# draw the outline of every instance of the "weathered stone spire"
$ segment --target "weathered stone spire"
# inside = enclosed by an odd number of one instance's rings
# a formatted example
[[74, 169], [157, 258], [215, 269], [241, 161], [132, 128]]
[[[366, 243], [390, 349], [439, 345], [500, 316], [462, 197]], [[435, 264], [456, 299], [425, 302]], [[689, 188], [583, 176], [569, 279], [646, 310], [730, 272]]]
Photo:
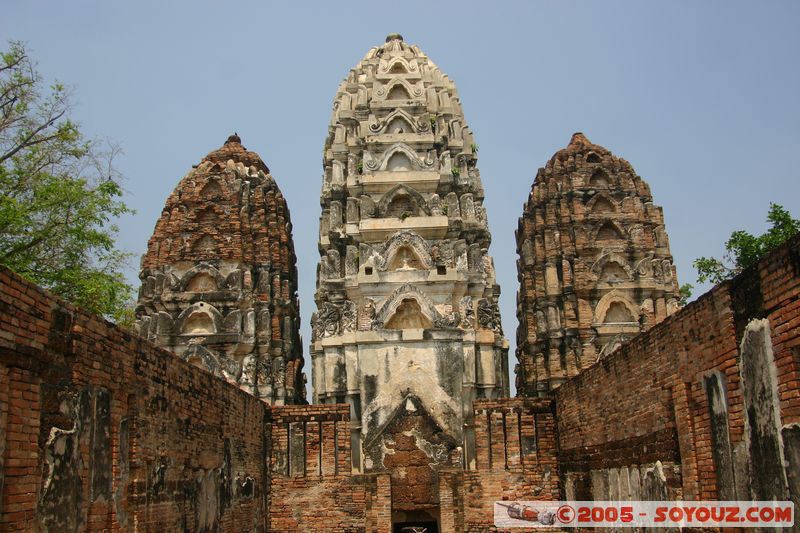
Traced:
[[544, 395], [619, 346], [623, 342], [674, 312], [679, 307], [679, 291], [661, 209], [653, 204], [649, 187], [635, 172], [629, 163], [590, 141], [581, 133], [575, 133], [568, 146], [554, 155], [544, 168], [539, 169], [517, 231], [519, 293], [518, 308], [517, 388], [520, 395]]
[[[395, 509], [426, 507], [435, 503], [431, 465], [474, 464], [473, 399], [508, 396], [507, 342], [503, 337], [497, 305], [499, 290], [488, 249], [490, 242], [480, 176], [476, 164], [478, 148], [466, 123], [455, 86], [424, 53], [392, 33], [384, 45], [372, 49], [339, 86], [325, 146], [319, 244], [320, 254], [312, 344], [314, 402], [351, 404], [354, 469], [365, 471], [391, 469]], [[399, 475], [407, 468], [420, 475]], [[441, 450], [436, 457], [428, 457], [431, 449]], [[427, 457], [418, 465], [410, 457]]]
[[142, 259], [141, 286], [137, 310], [138, 325], [142, 335], [172, 350], [178, 355], [238, 385], [245, 390], [274, 404], [304, 402], [305, 392], [302, 373], [302, 349], [299, 337], [299, 311], [295, 257], [287, 205], [267, 167], [257, 154], [244, 148], [238, 135], [230, 135], [222, 147], [210, 153], [183, 178], [169, 197]]

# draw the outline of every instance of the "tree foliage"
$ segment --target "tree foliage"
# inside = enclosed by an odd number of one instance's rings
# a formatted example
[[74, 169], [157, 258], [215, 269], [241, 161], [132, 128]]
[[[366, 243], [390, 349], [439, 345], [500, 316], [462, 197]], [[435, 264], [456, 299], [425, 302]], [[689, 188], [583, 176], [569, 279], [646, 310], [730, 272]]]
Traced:
[[688, 302], [692, 295], [693, 290], [695, 285], [689, 283], [685, 283], [679, 286], [679, 302], [681, 306], [685, 306]]
[[762, 235], [756, 236], [741, 230], [733, 232], [725, 245], [726, 251], [722, 261], [715, 258], [701, 257], [695, 260], [693, 264], [698, 272], [698, 282], [709, 281], [716, 284], [731, 278], [746, 268], [756, 263], [759, 259], [785, 242], [800, 231], [800, 220], [793, 219], [788, 211], [780, 205], [771, 202], [767, 219], [771, 224], [770, 229]]
[[43, 93], [43, 81], [24, 45], [14, 41], [0, 57], [0, 263], [42, 286], [77, 304], [113, 319], [121, 319], [133, 291], [125, 281], [122, 270], [128, 256], [115, 247], [117, 228], [113, 221], [120, 216], [131, 211], [123, 201], [120, 179], [111, 162], [119, 150], [112, 146], [104, 150], [97, 142], [84, 139], [77, 124], [68, 118], [71, 107], [69, 90], [57, 83]]

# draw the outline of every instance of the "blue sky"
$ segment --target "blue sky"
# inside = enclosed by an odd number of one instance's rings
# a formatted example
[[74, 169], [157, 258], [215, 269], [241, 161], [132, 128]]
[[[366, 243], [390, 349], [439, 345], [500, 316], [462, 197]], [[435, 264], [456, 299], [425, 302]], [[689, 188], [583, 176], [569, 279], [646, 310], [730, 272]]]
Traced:
[[[350, 68], [389, 33], [398, 32], [424, 50], [457, 84], [468, 122], [480, 147], [479, 166], [483, 179], [499, 284], [504, 328], [513, 348], [515, 333], [514, 296], [517, 289], [514, 231], [536, 171], [578, 131], [629, 161], [651, 187], [656, 203], [663, 207], [680, 283], [697, 281], [691, 261], [700, 255], [722, 255], [725, 240], [735, 228], [763, 232], [769, 201], [777, 201], [800, 217], [800, 181], [795, 160], [800, 156], [800, 3], [795, 1], [547, 2], [277, 2], [140, 1], [134, 2], [4, 0], [0, 24], [0, 38], [26, 41], [45, 76], [75, 87], [75, 117], [89, 136], [107, 137], [121, 144], [125, 153], [118, 161], [135, 215], [121, 221], [120, 246], [141, 255], [167, 195], [190, 168], [234, 131], [265, 160], [290, 204], [299, 268], [303, 335], [307, 343], [315, 282], [322, 151], [335, 90]], [[139, 286], [134, 261], [129, 278]]]

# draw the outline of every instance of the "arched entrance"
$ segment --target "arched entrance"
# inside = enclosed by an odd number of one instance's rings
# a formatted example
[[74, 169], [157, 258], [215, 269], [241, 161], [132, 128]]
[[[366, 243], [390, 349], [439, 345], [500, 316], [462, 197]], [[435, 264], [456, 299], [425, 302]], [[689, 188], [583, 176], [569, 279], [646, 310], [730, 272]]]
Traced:
[[394, 511], [392, 515], [393, 525], [393, 533], [438, 533], [438, 507], [424, 510], [416, 510]]

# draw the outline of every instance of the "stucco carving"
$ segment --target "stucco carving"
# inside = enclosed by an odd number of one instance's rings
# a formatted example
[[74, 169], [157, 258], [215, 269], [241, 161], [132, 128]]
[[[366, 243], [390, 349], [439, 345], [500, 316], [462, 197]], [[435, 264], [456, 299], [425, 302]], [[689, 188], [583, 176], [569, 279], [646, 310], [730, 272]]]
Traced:
[[424, 197], [412, 187], [402, 184], [398, 184], [385, 193], [377, 205], [377, 214], [382, 217], [397, 216], [393, 213], [389, 213], [389, 206], [399, 197], [408, 197], [411, 205], [407, 214], [418, 216], [431, 214], [428, 204]]
[[[445, 405], [459, 406], [481, 394], [508, 395], [505, 359], [506, 341], [502, 338], [497, 303], [489, 303], [488, 320], [478, 323], [477, 296], [495, 302], [499, 293], [488, 248], [490, 241], [473, 137], [467, 126], [455, 86], [418, 48], [406, 45], [398, 35], [390, 35], [385, 44], [370, 51], [339, 87], [324, 153], [323, 214], [320, 220], [320, 256], [311, 352], [315, 362], [314, 388], [315, 402], [349, 401], [354, 415], [351, 437], [358, 443], [398, 410], [398, 387], [425, 387], [425, 403], [440, 420], [450, 440], [471, 450], [466, 443], [473, 431], [470, 411], [441, 412]], [[327, 186], [338, 163], [346, 161], [347, 186], [337, 189]], [[365, 449], [353, 447], [353, 462], [360, 471], [371, 469]], [[479, 351], [483, 372], [466, 372], [462, 366]], [[497, 334], [477, 333], [488, 326]], [[355, 335], [345, 335], [350, 328], [359, 330]], [[434, 452], [432, 461], [445, 456]]]
[[166, 202], [162, 216], [157, 223], [142, 262], [142, 285], [136, 311], [140, 331], [150, 339], [269, 402], [282, 403], [301, 402], [304, 396], [300, 363], [292, 367], [296, 373], [280, 379], [289, 384], [280, 392], [275, 392], [270, 378], [259, 381], [264, 387], [253, 388], [256, 379], [252, 371], [269, 352], [275, 358], [298, 358], [299, 332], [296, 327], [272, 329], [270, 323], [271, 308], [280, 307], [283, 316], [297, 315], [296, 289], [297, 278], [288, 209], [269, 170], [257, 154], [244, 148], [239, 137], [232, 134], [221, 148], [210, 153], [180, 181]]
[[324, 302], [320, 308], [312, 317], [312, 333], [315, 339], [320, 339], [354, 331], [357, 327], [357, 315], [355, 303], [349, 300], [340, 303]]
[[474, 310], [472, 297], [466, 296], [460, 299], [459, 305], [461, 320], [459, 327], [463, 329], [470, 329], [474, 327]]
[[478, 322], [481, 328], [489, 329], [494, 331], [501, 332], [501, 326], [499, 309], [496, 304], [485, 298], [483, 298], [478, 300], [477, 313]]
[[376, 265], [379, 270], [385, 271], [392, 262], [399, 250], [405, 247], [412, 249], [421, 265], [421, 268], [428, 269], [433, 268], [434, 264], [431, 255], [431, 248], [427, 242], [414, 232], [408, 231], [402, 231], [394, 234], [387, 240], [379, 254], [380, 258]]
[[319, 339], [332, 336], [337, 335], [341, 332], [341, 319], [342, 315], [341, 310], [338, 306], [330, 302], [324, 302], [317, 312], [312, 325], [314, 335], [315, 339]]

